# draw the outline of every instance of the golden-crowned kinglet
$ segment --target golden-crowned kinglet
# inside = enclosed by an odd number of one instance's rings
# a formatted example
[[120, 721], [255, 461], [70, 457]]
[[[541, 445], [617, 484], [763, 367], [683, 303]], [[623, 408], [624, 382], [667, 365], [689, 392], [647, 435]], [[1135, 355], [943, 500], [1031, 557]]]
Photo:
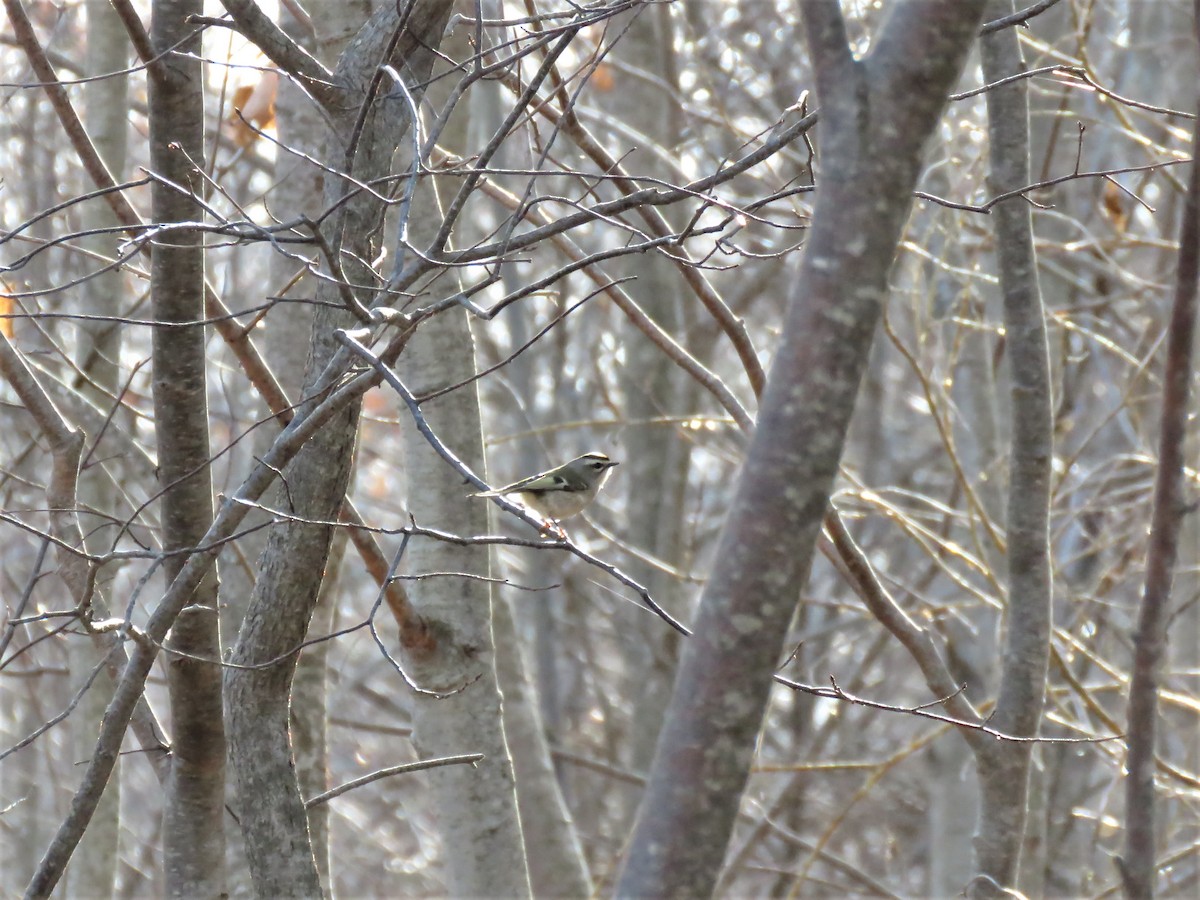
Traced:
[[554, 469], [533, 475], [498, 489], [470, 494], [475, 497], [492, 497], [512, 494], [530, 509], [550, 522], [555, 522], [578, 514], [592, 502], [614, 466], [619, 464], [601, 452], [588, 452]]

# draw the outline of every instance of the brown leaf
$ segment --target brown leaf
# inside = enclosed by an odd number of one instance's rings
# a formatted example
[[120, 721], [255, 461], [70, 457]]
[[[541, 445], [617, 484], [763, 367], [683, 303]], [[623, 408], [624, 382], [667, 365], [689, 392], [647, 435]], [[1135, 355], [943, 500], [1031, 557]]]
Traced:
[[234, 111], [227, 121], [232, 138], [240, 147], [246, 147], [255, 141], [259, 135], [247, 123], [251, 124], [260, 130], [265, 130], [273, 126], [275, 121], [275, 112], [274, 107], [278, 84], [278, 75], [273, 72], [264, 72], [258, 83], [238, 86], [233, 93], [232, 102]]
[[616, 82], [615, 74], [612, 66], [604, 62], [600, 62], [594, 69], [590, 78], [590, 84], [595, 90], [606, 93], [611, 91], [615, 88]]
[[14, 336], [14, 321], [11, 317], [15, 311], [15, 302], [12, 296], [8, 293], [10, 289], [4, 281], [0, 279], [0, 287], [5, 292], [0, 292], [0, 315], [5, 317], [0, 319], [0, 333], [11, 340]]
[[1114, 182], [1105, 180], [1102, 196], [1102, 210], [1106, 218], [1110, 220], [1118, 233], [1124, 233], [1128, 224], [1129, 214], [1126, 199], [1119, 188]]

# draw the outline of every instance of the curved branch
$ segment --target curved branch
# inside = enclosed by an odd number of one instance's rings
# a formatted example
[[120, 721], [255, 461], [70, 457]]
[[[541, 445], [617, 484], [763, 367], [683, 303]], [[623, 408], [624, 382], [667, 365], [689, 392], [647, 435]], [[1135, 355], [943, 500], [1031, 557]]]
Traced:
[[264, 13], [254, 0], [221, 0], [222, 4], [237, 25], [238, 31], [250, 40], [270, 59], [282, 69], [297, 78], [319, 103], [326, 107], [339, 100], [343, 92], [335, 86], [333, 74], [323, 64], [289, 36], [269, 17]]

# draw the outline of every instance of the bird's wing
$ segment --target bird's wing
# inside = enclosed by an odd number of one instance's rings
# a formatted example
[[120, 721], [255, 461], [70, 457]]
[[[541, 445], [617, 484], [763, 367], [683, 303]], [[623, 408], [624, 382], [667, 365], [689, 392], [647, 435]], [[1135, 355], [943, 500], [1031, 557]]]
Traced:
[[558, 473], [542, 473], [493, 490], [475, 493], [468, 495], [474, 497], [492, 497], [524, 492], [536, 493], [567, 492], [576, 492], [586, 490], [586, 485], [582, 480]]
[[587, 486], [583, 480], [561, 473], [554, 473], [534, 477], [518, 483], [507, 489], [506, 492], [550, 493], [557, 492], [577, 492], [586, 490]]

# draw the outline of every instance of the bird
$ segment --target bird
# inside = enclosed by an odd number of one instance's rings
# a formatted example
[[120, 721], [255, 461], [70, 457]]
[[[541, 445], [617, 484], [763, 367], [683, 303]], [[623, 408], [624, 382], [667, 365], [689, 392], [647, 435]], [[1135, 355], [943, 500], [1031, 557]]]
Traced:
[[514, 496], [533, 512], [541, 516], [547, 529], [554, 527], [560, 534], [564, 534], [558, 522], [581, 512], [592, 503], [613, 468], [619, 464], [601, 452], [588, 452], [559, 466], [496, 489], [471, 494], [472, 497]]

